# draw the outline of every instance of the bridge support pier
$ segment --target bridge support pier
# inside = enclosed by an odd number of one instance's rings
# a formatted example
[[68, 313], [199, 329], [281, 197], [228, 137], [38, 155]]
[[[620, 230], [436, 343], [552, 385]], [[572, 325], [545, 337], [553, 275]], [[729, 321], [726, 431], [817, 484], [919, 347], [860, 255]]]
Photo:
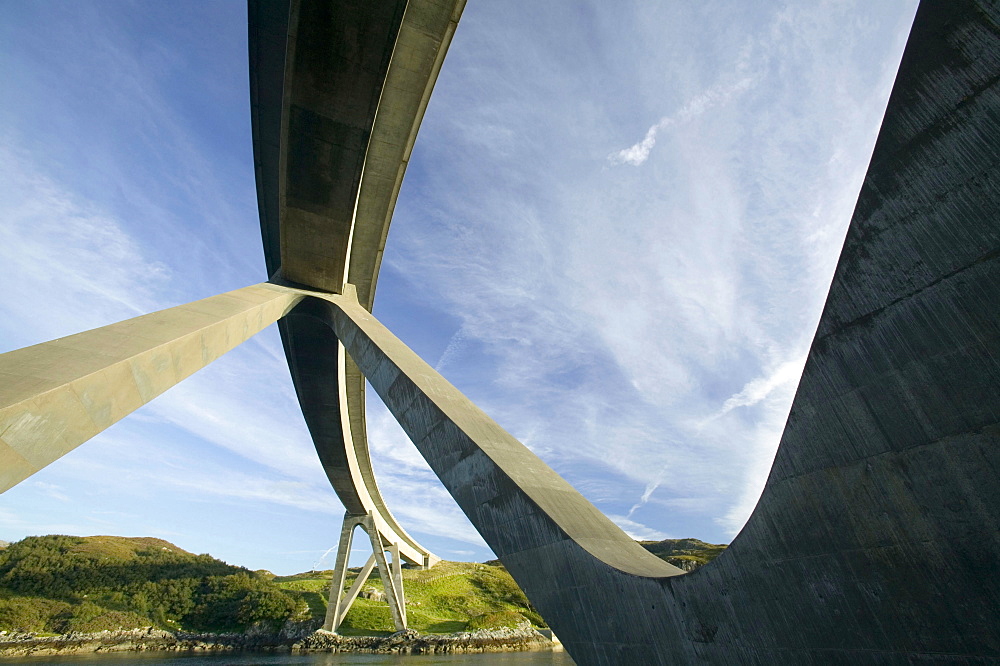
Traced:
[[[345, 513], [338, 549], [334, 574], [331, 583], [327, 612], [323, 629], [332, 632], [337, 631], [373, 570], [377, 566], [396, 630], [401, 631], [407, 629], [407, 623], [399, 544], [386, 539], [378, 528], [372, 514], [358, 515]], [[354, 531], [360, 526], [369, 536], [373, 551], [350, 589], [345, 594], [344, 590]], [[385, 552], [390, 552], [393, 561], [387, 562]]]

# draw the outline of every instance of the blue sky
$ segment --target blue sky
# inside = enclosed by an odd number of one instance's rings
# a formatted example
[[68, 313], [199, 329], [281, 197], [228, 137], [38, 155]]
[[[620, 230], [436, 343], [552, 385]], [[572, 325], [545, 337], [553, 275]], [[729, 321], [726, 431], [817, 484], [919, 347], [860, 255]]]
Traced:
[[[395, 213], [376, 297], [376, 316], [635, 538], [690, 537], [727, 543], [746, 521], [763, 485], [804, 363], [915, 9], [915, 2], [565, 2], [469, 2], [427, 112]], [[240, 2], [0, 2], [0, 67], [5, 95], [0, 104], [0, 352], [264, 281], [250, 143], [245, 6]], [[238, 564], [285, 574], [331, 564], [343, 509], [324, 479], [296, 403], [274, 327], [0, 497], [0, 540], [50, 533], [157, 536]], [[410, 532], [446, 560], [493, 557], [373, 394], [368, 423], [376, 471], [391, 509]]]

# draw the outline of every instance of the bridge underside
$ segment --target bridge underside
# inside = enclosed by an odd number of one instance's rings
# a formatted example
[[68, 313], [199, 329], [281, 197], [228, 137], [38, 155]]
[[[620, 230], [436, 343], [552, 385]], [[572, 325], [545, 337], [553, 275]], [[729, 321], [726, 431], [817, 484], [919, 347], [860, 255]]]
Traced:
[[[349, 281], [370, 310], [389, 222], [422, 116], [465, 0], [429, 3], [392, 0], [336, 3], [323, 0], [252, 0], [248, 3], [251, 99], [255, 165], [262, 237], [268, 274], [273, 282], [340, 294]], [[365, 379], [329, 330], [307, 317], [291, 316], [278, 323], [300, 405], [327, 476], [351, 517], [373, 516], [375, 528], [390, 543], [398, 544], [403, 560], [423, 567], [439, 559], [417, 543], [397, 522], [381, 496], [371, 467], [365, 420]]]
[[[736, 663], [996, 663], [1000, 658], [1000, 577], [1000, 399], [1000, 172], [1000, 8], [984, 0], [926, 0], [919, 9], [824, 311], [768, 482], [755, 512], [730, 548], [711, 564], [687, 575], [646, 553], [532, 453], [506, 433], [375, 320], [370, 311], [382, 245], [413, 138], [462, 4], [423, 2], [331, 5], [317, 0], [295, 0], [283, 9], [251, 1], [251, 70], [255, 145], [263, 232], [271, 282], [0, 356], [0, 460], [8, 487], [74, 447], [279, 317], [296, 388], [322, 462], [350, 514], [372, 516], [376, 547], [425, 565], [431, 556], [399, 528], [381, 500], [368, 459], [363, 418], [363, 383], [366, 376], [443, 483], [579, 664]], [[345, 62], [361, 68], [357, 90], [340, 98], [330, 86], [356, 79], [333, 76]], [[339, 241], [305, 254], [298, 233]], [[323, 207], [300, 191], [310, 183], [331, 190]], [[335, 27], [344, 35], [364, 35], [345, 52], [329, 31]], [[400, 74], [392, 63], [422, 63]]]
[[[991, 2], [928, 0], [919, 9], [829, 297], [768, 483], [755, 513], [727, 552], [711, 565], [684, 577], [655, 567], [596, 515], [592, 507], [526, 458], [526, 452], [460, 396], [418, 385], [428, 368], [398, 367], [405, 354], [370, 318], [372, 286], [350, 271], [344, 282], [357, 284], [359, 307], [331, 296], [301, 304], [315, 330], [346, 345], [352, 370], [360, 367], [468, 516], [580, 663], [744, 663], [992, 659], [1000, 657], [1000, 636], [993, 609], [1000, 607], [1000, 588], [992, 573], [1000, 562], [998, 470], [1000, 344], [996, 306], [1000, 299], [997, 149], [1000, 145], [998, 9]], [[343, 285], [303, 281], [326, 292], [343, 293]], [[357, 216], [354, 229], [377, 224]]]

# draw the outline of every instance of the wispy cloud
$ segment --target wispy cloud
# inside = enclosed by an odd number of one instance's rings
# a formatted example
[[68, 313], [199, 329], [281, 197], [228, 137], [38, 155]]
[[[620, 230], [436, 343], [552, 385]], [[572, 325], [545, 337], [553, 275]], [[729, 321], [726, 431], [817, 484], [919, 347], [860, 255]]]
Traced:
[[157, 293], [171, 278], [171, 269], [157, 260], [127, 232], [121, 221], [89, 202], [83, 201], [54, 182], [38, 170], [34, 162], [10, 147], [0, 147], [0, 261], [4, 265], [7, 277], [7, 293], [1, 305], [8, 325], [18, 322], [7, 334], [34, 341], [76, 332], [142, 314], [161, 306]]
[[48, 518], [39, 520], [29, 512], [25, 511], [0, 508], [0, 530], [7, 535], [13, 534], [24, 535], [67, 534], [75, 535], [86, 534], [92, 530], [93, 526], [88, 522], [74, 522]]
[[70, 501], [70, 499], [62, 490], [58, 485], [34, 480], [33, 485], [51, 498], [64, 502]]
[[[494, 2], [469, 5], [441, 76], [412, 157], [386, 249], [379, 298], [409, 304], [405, 319], [375, 310], [404, 339], [436, 336], [437, 368], [636, 537], [697, 536], [713, 542], [731, 538], [751, 513], [770, 464], [861, 180], [913, 5], [841, 2], [774, 7], [721, 1], [683, 9], [648, 2], [633, 11], [595, 2], [586, 13], [573, 4], [536, 3], [528, 14], [508, 12]], [[0, 111], [10, 128], [0, 142], [0, 258], [7, 280], [0, 306], [0, 343], [11, 349], [262, 280], [245, 101], [245, 22], [185, 21], [159, 13], [157, 30], [134, 34], [131, 24], [97, 6], [57, 10], [27, 3], [19, 26], [47, 25], [45, 35], [17, 29], [0, 54], [13, 53], [19, 95]], [[314, 457], [273, 329], [204, 371], [36, 478], [43, 484], [10, 490], [21, 504], [0, 514], [1, 536], [46, 531], [141, 531], [154, 522], [220, 554], [264, 552], [271, 533], [309, 555], [303, 567], [335, 542], [341, 509]], [[374, 464], [389, 505], [406, 528], [446, 550], [484, 552], [482, 541], [374, 397], [368, 417]], [[168, 45], [161, 26], [190, 38]], [[125, 504], [128, 516], [107, 513]]]
[[609, 515], [609, 518], [619, 526], [627, 535], [636, 540], [642, 540], [657, 541], [671, 538], [665, 533], [642, 524], [623, 516]]
[[650, 127], [641, 141], [628, 148], [617, 151], [608, 156], [608, 161], [614, 165], [627, 164], [638, 166], [644, 163], [655, 145], [658, 133], [669, 128], [681, 125], [707, 112], [713, 107], [727, 103], [740, 93], [750, 88], [754, 82], [754, 77], [747, 76], [731, 84], [720, 84], [693, 97], [682, 108], [672, 115], [663, 117], [660, 121]]
[[638, 502], [631, 507], [626, 517], [627, 518], [631, 518], [634, 513], [648, 503], [653, 493], [660, 485], [659, 481], [648, 483]]
[[246, 344], [178, 385], [151, 403], [146, 413], [173, 424], [208, 442], [290, 478], [304, 478], [318, 471], [318, 458], [294, 397], [286, 382], [276, 385], [273, 378], [288, 373], [283, 361], [278, 361], [255, 345]]
[[442, 353], [435, 366], [436, 371], [441, 372], [443, 368], [447, 367], [453, 360], [461, 354], [466, 342], [466, 333], [463, 328], [459, 328], [451, 337], [445, 349]]
[[765, 376], [755, 378], [746, 384], [741, 391], [726, 400], [716, 418], [725, 414], [738, 407], [752, 407], [768, 397], [777, 388], [789, 385], [797, 385], [805, 362], [805, 354], [797, 358], [782, 363], [770, 373]]
[[[483, 51], [463, 56], [462, 39], [512, 44], [542, 28], [521, 24], [509, 28], [489, 9], [458, 40], [434, 95], [442, 115], [429, 114], [422, 129], [421, 158], [411, 161], [383, 266], [409, 279], [408, 288], [429, 306], [458, 320], [462, 344], [445, 352], [442, 369], [463, 391], [612, 515], [623, 516], [662, 534], [683, 531], [709, 540], [728, 541], [750, 513], [770, 465], [824, 298], [877, 128], [905, 30], [905, 18], [863, 19], [856, 8], [838, 5], [760, 11], [731, 7], [735, 27], [710, 34], [649, 8], [638, 24], [594, 18], [595, 26], [554, 8], [542, 13], [561, 29], [484, 73]], [[581, 101], [571, 83], [581, 63], [557, 57], [581, 40], [600, 45], [640, 41], [662, 45], [637, 74], [618, 66], [615, 55], [604, 51], [589, 64], [590, 94]], [[674, 108], [627, 149], [611, 150], [624, 132], [616, 119]], [[890, 60], [879, 72], [868, 70], [869, 56], [876, 50]], [[646, 165], [644, 169], [607, 169], [609, 164]], [[474, 82], [491, 80], [489, 91]]]

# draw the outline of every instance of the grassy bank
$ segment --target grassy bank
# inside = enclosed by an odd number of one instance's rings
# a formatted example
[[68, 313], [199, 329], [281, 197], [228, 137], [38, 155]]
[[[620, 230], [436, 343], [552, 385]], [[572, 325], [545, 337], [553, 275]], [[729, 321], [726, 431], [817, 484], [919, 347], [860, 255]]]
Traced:
[[[228, 564], [206, 554], [195, 555], [161, 539], [105, 536], [79, 537], [57, 535], [27, 538], [0, 549], [0, 631], [51, 634], [110, 631], [148, 627], [169, 631], [212, 632], [278, 631], [290, 622], [319, 627], [325, 616], [332, 571], [315, 571], [281, 577]], [[538, 628], [546, 626], [508, 572], [496, 561], [484, 564], [442, 561], [429, 570], [403, 569], [409, 627], [423, 633], [444, 634], [458, 631], [514, 627], [523, 616]], [[665, 560], [691, 570], [716, 558], [726, 547], [689, 539], [641, 542], [644, 547]], [[361, 597], [356, 600], [339, 631], [346, 635], [386, 635], [395, 631], [386, 602]], [[376, 574], [362, 587], [377, 597], [384, 589]], [[353, 585], [358, 570], [350, 571], [344, 589]]]
[[[423, 633], [445, 633], [474, 629], [514, 625], [518, 614], [523, 615], [536, 626], [545, 627], [542, 618], [533, 610], [524, 594], [502, 566], [494, 565], [443, 561], [428, 570], [402, 569], [409, 627]], [[274, 578], [273, 582], [285, 592], [296, 595], [309, 606], [314, 618], [321, 620], [325, 616], [331, 571], [319, 571]], [[340, 630], [345, 635], [382, 635], [395, 632], [387, 603], [360, 598], [355, 601]], [[384, 592], [381, 582], [375, 575], [365, 583], [365, 587]], [[357, 575], [357, 570], [351, 570], [344, 589], [349, 589]]]

